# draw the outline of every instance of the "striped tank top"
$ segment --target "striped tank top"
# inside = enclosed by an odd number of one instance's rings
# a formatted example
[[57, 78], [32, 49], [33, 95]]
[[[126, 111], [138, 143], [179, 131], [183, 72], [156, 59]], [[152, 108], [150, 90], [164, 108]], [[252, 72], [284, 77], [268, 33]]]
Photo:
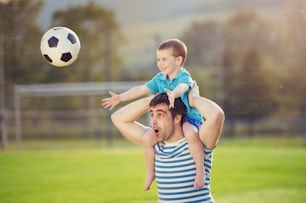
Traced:
[[212, 150], [205, 148], [204, 152], [205, 154], [204, 169], [205, 167], [205, 183], [204, 187], [199, 190], [195, 190], [193, 187], [195, 175], [195, 163], [189, 152], [188, 143], [186, 139], [182, 139], [174, 143], [168, 143], [164, 142], [158, 143], [155, 147], [155, 172], [158, 190], [158, 198], [160, 203], [166, 203], [170, 202], [181, 203], [214, 203], [210, 190], [210, 174], [212, 163]]

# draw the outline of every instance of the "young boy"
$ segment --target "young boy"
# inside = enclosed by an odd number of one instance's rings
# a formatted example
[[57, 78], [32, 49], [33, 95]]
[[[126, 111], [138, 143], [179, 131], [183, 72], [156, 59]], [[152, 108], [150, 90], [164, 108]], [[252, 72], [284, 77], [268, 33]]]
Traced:
[[[170, 103], [169, 109], [173, 107], [175, 98], [181, 97], [187, 109], [187, 116], [184, 120], [183, 127], [183, 132], [187, 140], [191, 155], [195, 161], [196, 165], [196, 176], [194, 182], [194, 188], [199, 189], [203, 187], [205, 175], [204, 166], [204, 155], [202, 143], [200, 140], [198, 133], [199, 128], [203, 122], [203, 119], [200, 113], [189, 105], [188, 98], [188, 92], [194, 83], [188, 71], [183, 68], [187, 55], [187, 47], [183, 42], [177, 39], [170, 39], [160, 44], [157, 50], [157, 65], [160, 71], [149, 81], [142, 85], [134, 87], [120, 94], [116, 94], [110, 91], [111, 97], [102, 100], [102, 105], [106, 108], [112, 109], [121, 102], [132, 100], [148, 94], [154, 94], [163, 92], [167, 93]], [[143, 136], [144, 151], [146, 163], [147, 171], [144, 190], [149, 190], [152, 183], [155, 177], [154, 163], [155, 153], [154, 147], [157, 142], [153, 130], [151, 129]]]

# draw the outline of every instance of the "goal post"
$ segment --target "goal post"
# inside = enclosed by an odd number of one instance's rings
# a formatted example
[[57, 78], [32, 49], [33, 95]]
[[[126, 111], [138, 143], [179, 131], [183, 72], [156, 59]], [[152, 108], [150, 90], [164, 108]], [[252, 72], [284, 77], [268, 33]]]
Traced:
[[[19, 147], [21, 143], [24, 129], [23, 124], [23, 117], [32, 113], [27, 111], [24, 106], [23, 101], [27, 99], [44, 98], [63, 98], [63, 102], [65, 102], [65, 98], [70, 97], [78, 96], [85, 97], [94, 97], [98, 96], [102, 98], [109, 97], [108, 92], [111, 90], [117, 93], [120, 93], [131, 88], [145, 83], [145, 81], [126, 81], [122, 82], [99, 82], [77, 83], [62, 83], [42, 84], [20, 85], [14, 85], [14, 95], [15, 117], [15, 136], [17, 147]], [[55, 113], [62, 118], [68, 115], [70, 116], [77, 115], [84, 115], [88, 118], [91, 116], [97, 116], [102, 108], [99, 101], [99, 105], [96, 104], [94, 108], [89, 109], [70, 110], [62, 110], [59, 112], [55, 112], [52, 110], [47, 112], [51, 112]], [[31, 115], [42, 116], [45, 111], [39, 110]], [[79, 123], [73, 124], [76, 126], [84, 125]]]

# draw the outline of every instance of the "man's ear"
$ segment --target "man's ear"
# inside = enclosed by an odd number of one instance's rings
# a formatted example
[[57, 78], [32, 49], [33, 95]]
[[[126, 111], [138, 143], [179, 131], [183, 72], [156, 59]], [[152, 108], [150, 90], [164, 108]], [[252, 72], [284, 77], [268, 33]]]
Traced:
[[182, 115], [179, 114], [175, 116], [174, 120], [175, 124], [179, 124], [180, 125], [182, 119]]

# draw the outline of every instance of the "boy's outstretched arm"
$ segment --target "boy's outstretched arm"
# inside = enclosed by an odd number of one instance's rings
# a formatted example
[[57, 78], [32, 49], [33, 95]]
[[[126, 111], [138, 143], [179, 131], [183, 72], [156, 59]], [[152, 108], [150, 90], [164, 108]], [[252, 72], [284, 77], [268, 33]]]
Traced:
[[187, 84], [182, 83], [176, 86], [176, 88], [171, 91], [170, 90], [165, 88], [165, 91], [168, 97], [170, 103], [169, 108], [173, 108], [174, 106], [174, 101], [175, 99], [180, 97], [181, 96], [187, 91], [188, 91], [189, 87]]
[[112, 96], [111, 97], [103, 99], [102, 102], [102, 106], [111, 110], [120, 103], [123, 102], [132, 100], [149, 94], [150, 92], [150, 91], [145, 85], [141, 85], [132, 88], [120, 94], [117, 94], [111, 91], [108, 93]]

